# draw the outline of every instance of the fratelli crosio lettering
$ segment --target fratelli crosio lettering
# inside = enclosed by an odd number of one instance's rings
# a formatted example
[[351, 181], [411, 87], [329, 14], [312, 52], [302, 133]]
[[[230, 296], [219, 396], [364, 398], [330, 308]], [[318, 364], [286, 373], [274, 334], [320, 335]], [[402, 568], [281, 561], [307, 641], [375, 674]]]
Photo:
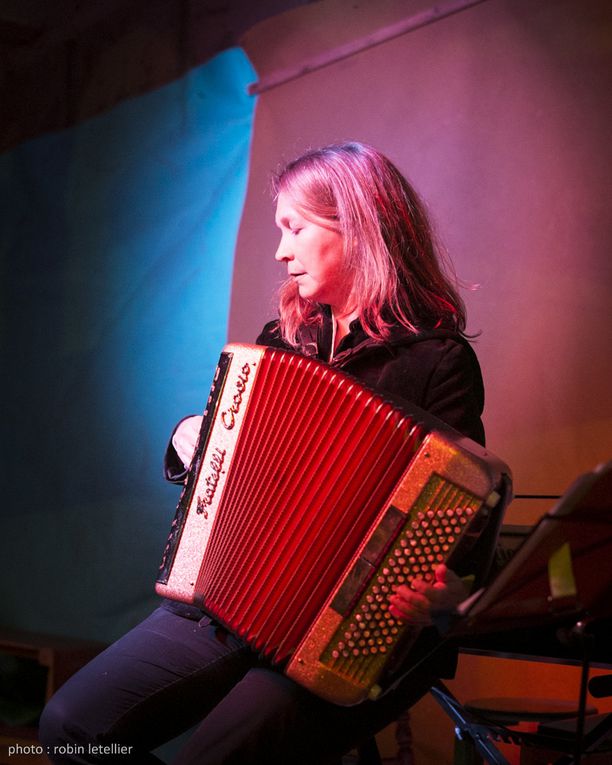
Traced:
[[239, 412], [246, 386], [251, 371], [249, 363], [245, 363], [241, 369], [235, 384], [235, 392], [231, 406], [226, 410], [222, 412], [221, 417], [224, 427], [229, 430], [233, 428], [235, 424], [235, 415]]
[[222, 470], [226, 454], [226, 450], [216, 447], [213, 451], [209, 465], [209, 472], [204, 481], [206, 489], [203, 495], [198, 497], [196, 512], [200, 514], [204, 513], [207, 518], [206, 508], [212, 504], [214, 496]]

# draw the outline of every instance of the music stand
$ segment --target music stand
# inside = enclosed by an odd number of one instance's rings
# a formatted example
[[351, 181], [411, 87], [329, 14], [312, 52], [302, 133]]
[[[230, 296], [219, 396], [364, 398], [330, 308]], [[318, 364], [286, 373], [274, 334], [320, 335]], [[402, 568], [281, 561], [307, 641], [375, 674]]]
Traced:
[[573, 621], [583, 618], [597, 619], [612, 616], [612, 461], [578, 478], [553, 508], [543, 516], [501, 572], [484, 588], [459, 606], [460, 619], [454, 626], [453, 633], [459, 635], [467, 633], [474, 634]]
[[[570, 625], [582, 649], [582, 672], [579, 699], [579, 710], [573, 759], [564, 757], [558, 762], [580, 762], [582, 753], [597, 745], [612, 727], [612, 714], [585, 737], [584, 730], [588, 675], [590, 663], [588, 626], [591, 621], [612, 617], [612, 462], [608, 462], [579, 477], [550, 511], [544, 515], [514, 554], [510, 561], [492, 581], [459, 606], [459, 618], [451, 630], [453, 637], [482, 634], [550, 625]], [[527, 737], [534, 741], [533, 734]]]

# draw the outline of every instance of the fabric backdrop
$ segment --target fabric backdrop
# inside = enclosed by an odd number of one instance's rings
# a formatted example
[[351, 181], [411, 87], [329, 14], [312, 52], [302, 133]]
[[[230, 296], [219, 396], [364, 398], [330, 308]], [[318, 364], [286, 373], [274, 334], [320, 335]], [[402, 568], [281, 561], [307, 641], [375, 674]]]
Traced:
[[2, 401], [5, 408], [2, 467], [1, 549], [4, 572], [0, 585], [1, 623], [26, 629], [108, 640], [120, 635], [155, 604], [154, 579], [178, 496], [177, 488], [163, 484], [160, 461], [173, 424], [185, 414], [202, 411], [218, 355], [225, 341], [234, 247], [245, 193], [254, 104], [245, 87], [256, 77], [243, 51], [232, 48], [164, 88], [125, 102], [105, 114], [70, 129], [27, 142], [0, 157], [0, 191], [3, 201], [1, 250], [4, 320], [1, 331]]

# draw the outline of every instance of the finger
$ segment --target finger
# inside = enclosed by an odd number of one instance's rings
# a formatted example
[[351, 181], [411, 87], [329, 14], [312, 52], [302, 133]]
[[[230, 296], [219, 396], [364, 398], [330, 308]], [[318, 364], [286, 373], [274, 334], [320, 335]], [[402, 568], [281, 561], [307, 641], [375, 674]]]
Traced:
[[418, 607], [424, 610], [427, 609], [429, 601], [426, 597], [407, 588], [402, 590], [398, 590], [390, 596], [389, 600], [410, 606]]
[[434, 587], [431, 582], [419, 577], [412, 580], [410, 587], [411, 587], [414, 591], [425, 594]]
[[453, 610], [457, 603], [466, 598], [466, 590], [462, 580], [457, 577], [452, 571], [448, 570], [440, 573], [444, 577], [448, 577], [449, 581], [436, 581], [432, 584], [421, 579], [413, 581], [412, 586], [415, 592], [427, 600], [430, 610], [438, 611], [443, 610]]
[[389, 598], [389, 603], [399, 609], [404, 615], [419, 614], [428, 614], [430, 609], [428, 600], [424, 597], [409, 590], [404, 593], [396, 593]]
[[405, 600], [393, 595], [390, 599], [389, 610], [393, 616], [417, 625], [424, 625], [432, 623], [428, 605], [417, 600]]

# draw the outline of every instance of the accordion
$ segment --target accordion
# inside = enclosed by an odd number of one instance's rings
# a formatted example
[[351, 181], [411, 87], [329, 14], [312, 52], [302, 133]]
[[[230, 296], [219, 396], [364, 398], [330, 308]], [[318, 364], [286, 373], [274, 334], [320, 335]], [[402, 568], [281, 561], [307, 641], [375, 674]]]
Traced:
[[314, 693], [337, 704], [351, 705], [381, 693], [381, 680], [416, 639], [419, 631], [390, 614], [387, 600], [395, 587], [416, 577], [432, 579], [436, 565], [451, 561], [492, 512], [500, 514], [509, 480], [507, 467], [484, 449], [418, 408], [387, 400], [348, 375], [321, 362], [269, 347], [229, 344], [221, 354], [205, 410], [199, 440], [177, 508], [157, 578], [156, 591], [165, 597], [198, 606], [292, 678]]

